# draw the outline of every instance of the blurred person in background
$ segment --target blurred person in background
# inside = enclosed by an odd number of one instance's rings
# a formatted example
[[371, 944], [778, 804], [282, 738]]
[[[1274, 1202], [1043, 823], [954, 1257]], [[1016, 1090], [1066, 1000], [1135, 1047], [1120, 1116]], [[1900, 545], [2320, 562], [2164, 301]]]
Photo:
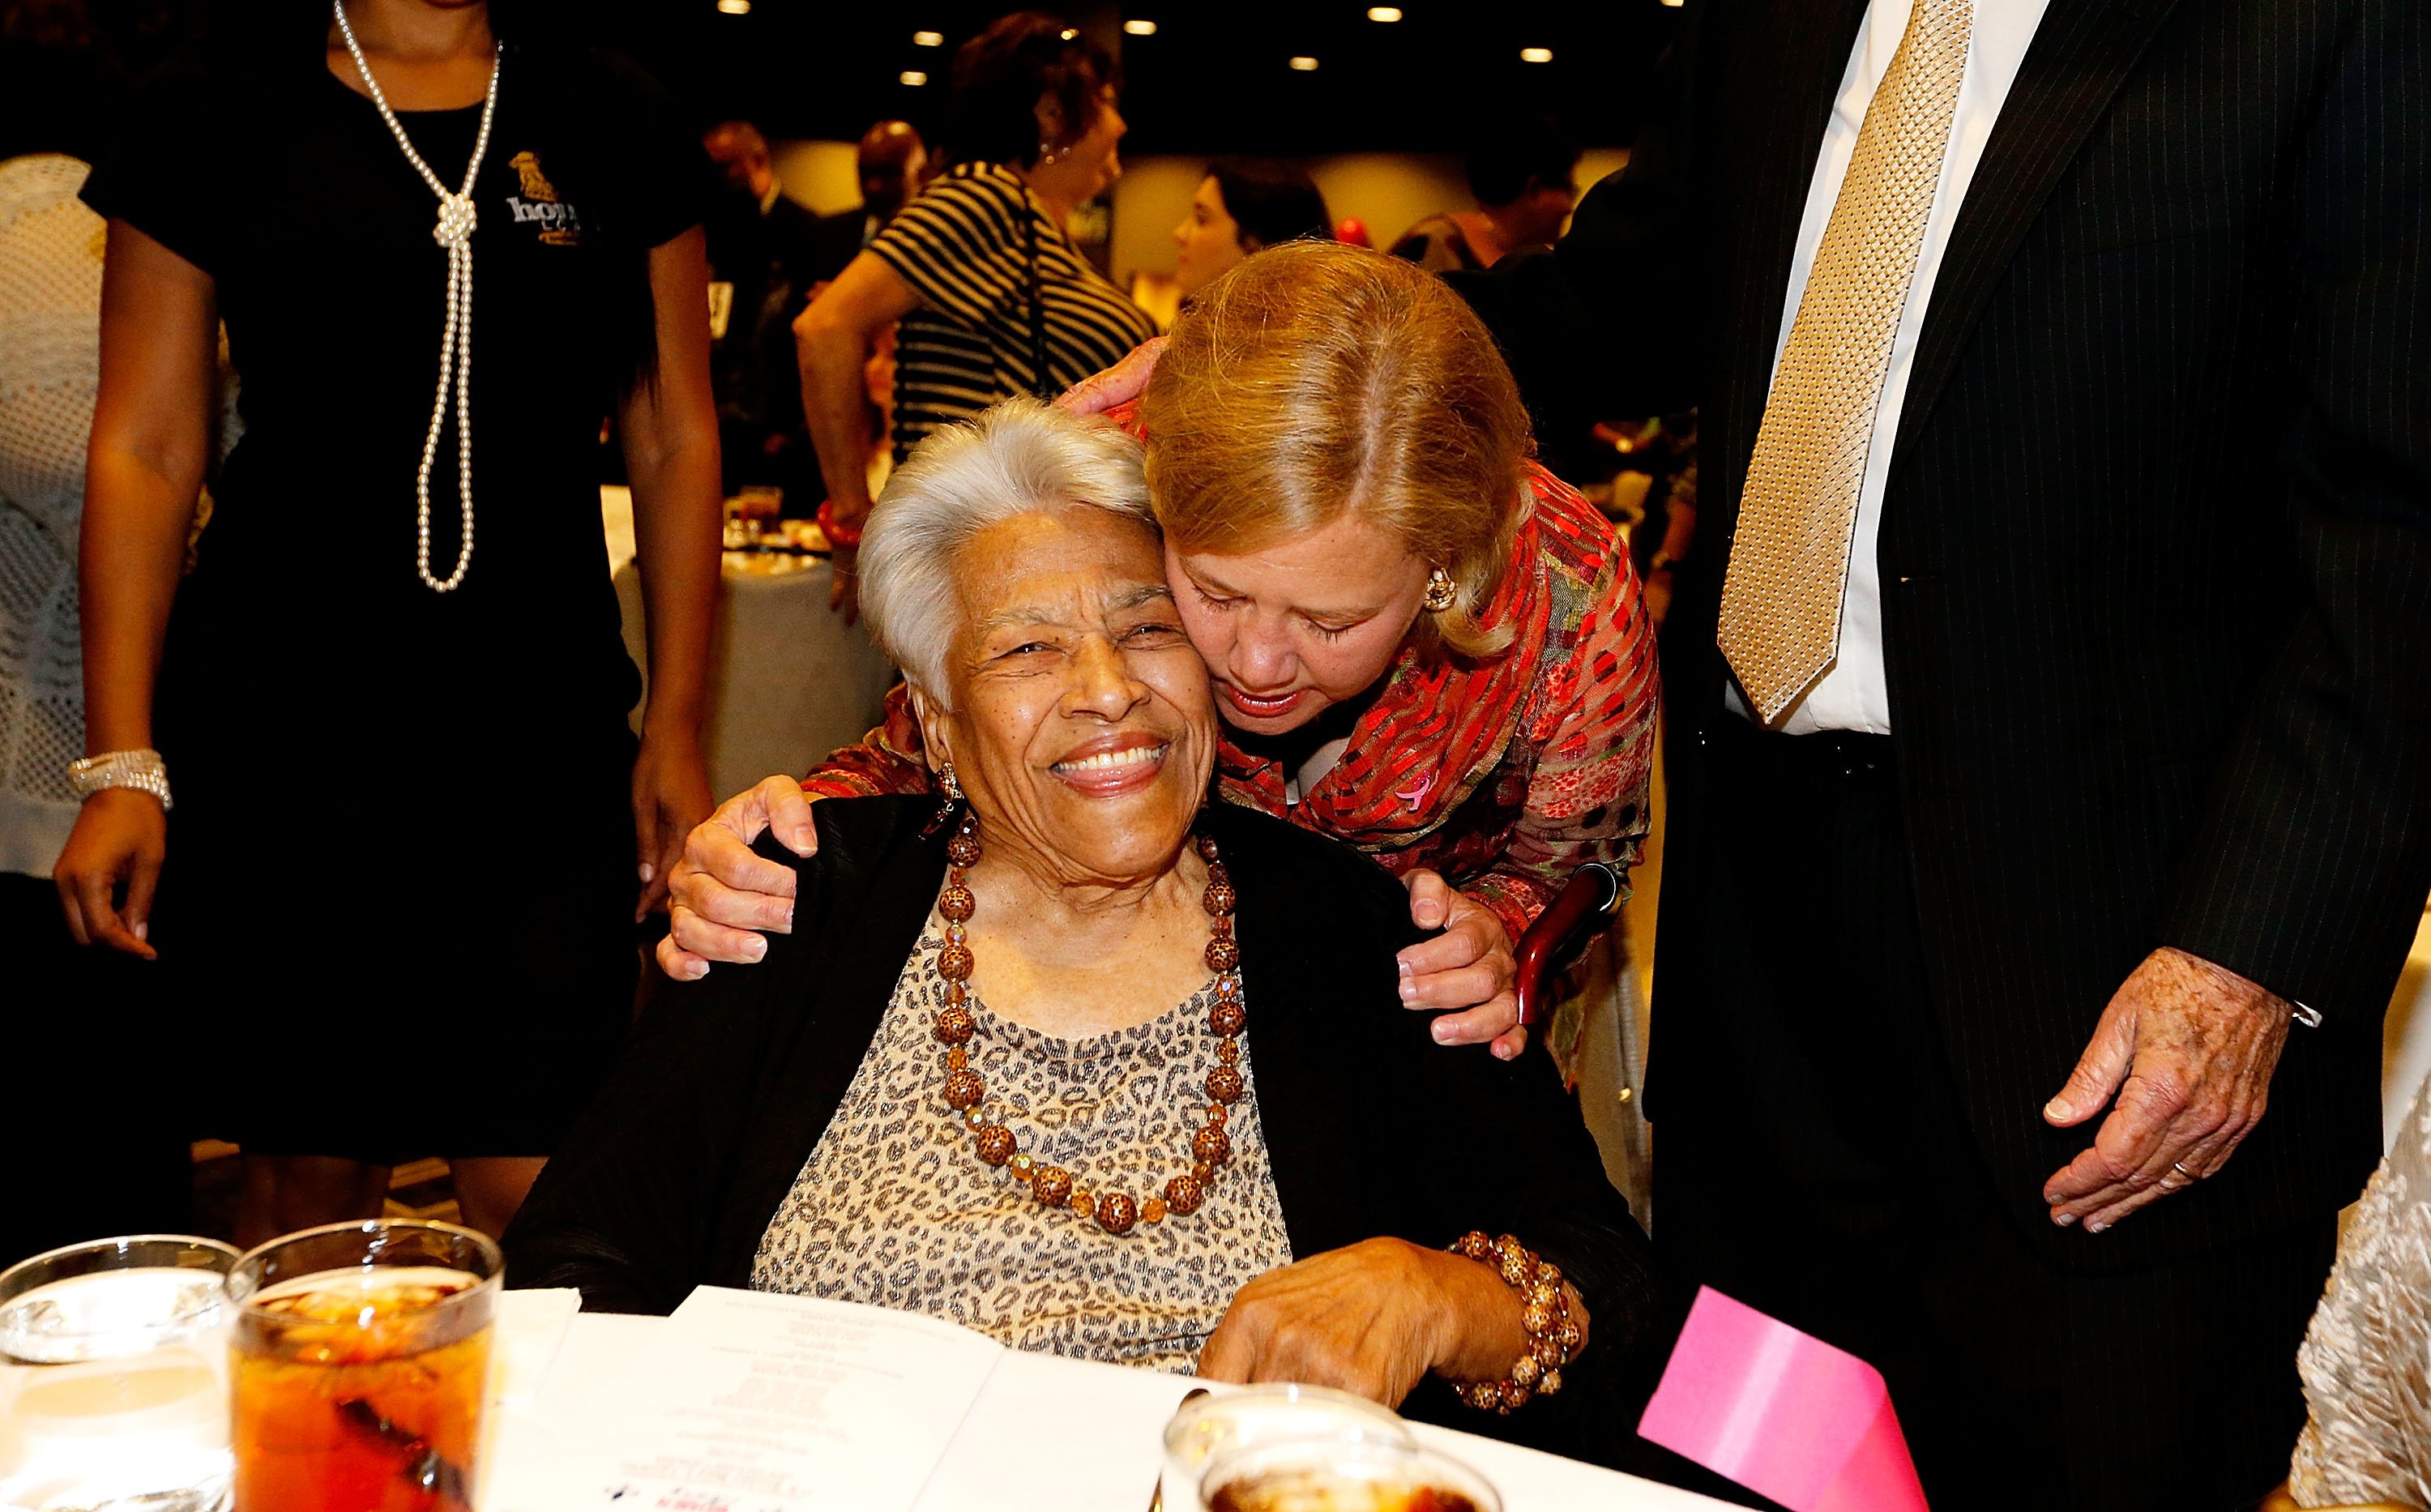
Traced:
[[1181, 298], [1188, 299], [1242, 259], [1265, 247], [1300, 239], [1332, 240], [1331, 222], [1320, 191], [1305, 171], [1292, 162], [1270, 159], [1226, 158], [1213, 162], [1194, 195], [1188, 214], [1173, 232], [1178, 247], [1174, 275]]
[[[619, 59], [560, 44], [538, 26], [495, 31], [485, 4], [355, 0], [333, 16], [284, 8], [241, 14], [210, 66], [146, 92], [81, 193], [109, 222], [99, 378], [80, 543], [87, 730], [81, 808], [54, 876], [77, 939], [176, 965], [182, 992], [214, 1010], [176, 1044], [218, 1103], [212, 1128], [245, 1147], [238, 1240], [380, 1212], [393, 1162], [434, 1150], [450, 1159], [464, 1219], [497, 1232], [609, 1066], [630, 1018], [636, 919], [661, 899], [673, 848], [709, 805], [698, 739], [716, 579], [719, 504], [697, 144], [659, 89]], [[568, 803], [565, 859], [508, 932], [467, 951], [444, 924], [473, 834], [501, 821], [514, 775], [541, 763]], [[614, 412], [631, 480], [649, 626], [650, 695], [638, 750], [626, 719], [639, 691], [601, 552], [595, 458], [603, 417]], [[209, 447], [213, 332], [226, 316], [247, 432], [228, 460], [193, 572], [179, 580]], [[298, 865], [279, 824], [311, 784], [334, 780], [376, 797], [358, 853]], [[261, 908], [343, 880], [347, 899], [316, 928], [265, 942]], [[431, 372], [469, 317], [480, 373], [435, 415]], [[440, 296], [469, 256], [482, 294], [469, 316]], [[229, 164], [245, 165], [246, 192], [226, 192]]]
[[856, 247], [864, 247], [921, 192], [929, 180], [930, 160], [925, 141], [914, 126], [903, 120], [883, 120], [868, 127], [857, 145], [857, 174], [863, 200], [860, 210], [842, 212], [857, 228]]
[[729, 496], [746, 485], [778, 485], [797, 509], [808, 510], [816, 479], [795, 374], [789, 324], [820, 287], [857, 254], [860, 244], [854, 214], [823, 218], [783, 194], [764, 135], [750, 122], [731, 119], [704, 133], [703, 148], [721, 171], [722, 187], [705, 223], [710, 281], [712, 381], [718, 411], [724, 490]]
[[880, 331], [897, 322], [893, 451], [897, 462], [929, 432], [1015, 395], [1052, 395], [1112, 363], [1156, 333], [1148, 316], [1087, 262], [1065, 230], [1072, 210], [1102, 193], [1121, 173], [1115, 148], [1127, 127], [1115, 105], [1120, 79], [1111, 58], [1061, 18], [1028, 10], [1004, 17], [964, 44], [956, 55], [943, 171], [795, 322], [803, 398], [829, 499], [820, 515], [835, 552], [837, 606], [852, 614], [852, 563], [871, 499], [860, 447], [865, 362]]
[[1435, 273], [1456, 270], [1483, 271], [1519, 247], [1550, 246], [1560, 234], [1576, 200], [1575, 169], [1581, 155], [1580, 145], [1547, 116], [1524, 115], [1491, 126], [1466, 160], [1466, 177], [1478, 209], [1429, 216], [1413, 225], [1389, 250]]

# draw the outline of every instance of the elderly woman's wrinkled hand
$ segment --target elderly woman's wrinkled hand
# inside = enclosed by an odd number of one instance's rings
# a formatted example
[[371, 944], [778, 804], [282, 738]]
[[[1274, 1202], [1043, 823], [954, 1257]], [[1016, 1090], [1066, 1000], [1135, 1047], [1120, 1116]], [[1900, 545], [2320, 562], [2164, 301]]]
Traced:
[[801, 857], [816, 854], [817, 840], [809, 799], [795, 778], [776, 775], [723, 803], [687, 836], [682, 856], [669, 877], [670, 932], [658, 945], [657, 961], [668, 977], [689, 981], [705, 975], [713, 962], [755, 963], [766, 954], [766, 942], [761, 932], [790, 932], [796, 874], [758, 856], [750, 848], [763, 832], [773, 829], [780, 841]]
[[1400, 952], [1401, 1001], [1410, 1008], [1444, 1012], [1431, 1028], [1436, 1042], [1448, 1045], [1488, 1043], [1499, 1059], [1512, 1060], [1526, 1047], [1528, 1031], [1517, 1026], [1514, 946], [1498, 915], [1452, 887], [1435, 871], [1420, 869], [1406, 877], [1413, 921], [1423, 929], [1441, 929], [1443, 933]]
[[1239, 1291], [1199, 1357], [1199, 1376], [1233, 1383], [1293, 1382], [1331, 1386], [1396, 1407], [1431, 1370], [1457, 1380], [1498, 1379], [1528, 1346], [1520, 1301], [1491, 1268], [1452, 1253], [1383, 1236], [1316, 1255], [1266, 1273]]

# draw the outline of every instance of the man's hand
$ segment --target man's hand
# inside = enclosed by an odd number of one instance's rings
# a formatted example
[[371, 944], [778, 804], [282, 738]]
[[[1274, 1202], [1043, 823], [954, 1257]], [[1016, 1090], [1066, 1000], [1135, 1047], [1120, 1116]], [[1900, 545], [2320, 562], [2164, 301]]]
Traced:
[[817, 838], [809, 798], [792, 776], [772, 776], [744, 794], [729, 798], [690, 832], [670, 878], [670, 933], [657, 947], [658, 963], [670, 978], [690, 981], [705, 975], [713, 962], [753, 963], [764, 958], [767, 944], [761, 932], [790, 932], [796, 879], [792, 869], [763, 860], [749, 848], [763, 832], [773, 829], [781, 844], [805, 858], [816, 853]]
[[1075, 414], [1092, 415], [1137, 398], [1146, 389], [1168, 339], [1160, 335], [1135, 348], [1115, 365], [1081, 381], [1055, 400], [1058, 407]]
[[1443, 1014], [1431, 1027], [1436, 1042], [1449, 1045], [1490, 1042], [1493, 1055], [1507, 1062], [1520, 1053], [1527, 1042], [1527, 1030], [1518, 1028], [1514, 948], [1498, 915], [1450, 886], [1437, 872], [1421, 868], [1406, 877], [1413, 921], [1424, 930], [1441, 928], [1444, 933], [1400, 951], [1400, 994], [1405, 1006], [1427, 1010], [1464, 1010]]
[[2166, 947], [2149, 955], [2110, 1000], [2082, 1058], [2043, 1116], [2054, 1126], [2074, 1128], [2117, 1100], [2087, 1150], [2047, 1181], [2043, 1194], [2054, 1222], [2064, 1227], [2083, 1220], [2088, 1233], [2101, 1233], [2129, 1214], [2221, 1169], [2265, 1112], [2269, 1084], [2288, 1033], [2292, 1005], [2242, 977], [2180, 949]]

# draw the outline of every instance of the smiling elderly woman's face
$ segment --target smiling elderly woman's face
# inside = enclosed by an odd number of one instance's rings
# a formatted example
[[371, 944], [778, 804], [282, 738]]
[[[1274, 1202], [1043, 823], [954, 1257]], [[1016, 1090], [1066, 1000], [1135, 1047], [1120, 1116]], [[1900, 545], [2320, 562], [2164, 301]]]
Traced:
[[1207, 790], [1216, 741], [1206, 666], [1184, 634], [1165, 579], [1161, 544], [1151, 529], [1097, 508], [1074, 505], [1024, 512], [978, 531], [955, 555], [952, 571], [962, 613], [944, 670], [950, 710], [914, 692], [928, 743], [947, 760], [978, 815], [992, 857], [1013, 850], [1065, 884], [1122, 884], [1163, 872], [1179, 851]]

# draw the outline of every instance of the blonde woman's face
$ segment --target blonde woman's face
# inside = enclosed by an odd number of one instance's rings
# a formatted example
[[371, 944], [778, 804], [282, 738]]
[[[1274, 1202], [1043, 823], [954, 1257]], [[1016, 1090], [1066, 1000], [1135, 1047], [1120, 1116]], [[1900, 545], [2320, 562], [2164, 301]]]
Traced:
[[1348, 512], [1325, 526], [1236, 555], [1180, 551], [1169, 540], [1165, 549], [1167, 574], [1183, 626], [1210, 669], [1218, 712], [1227, 723], [1252, 734], [1278, 735], [1306, 725], [1329, 708], [1356, 697], [1376, 683], [1395, 659], [1420, 609], [1429, 569], [1397, 536]]

